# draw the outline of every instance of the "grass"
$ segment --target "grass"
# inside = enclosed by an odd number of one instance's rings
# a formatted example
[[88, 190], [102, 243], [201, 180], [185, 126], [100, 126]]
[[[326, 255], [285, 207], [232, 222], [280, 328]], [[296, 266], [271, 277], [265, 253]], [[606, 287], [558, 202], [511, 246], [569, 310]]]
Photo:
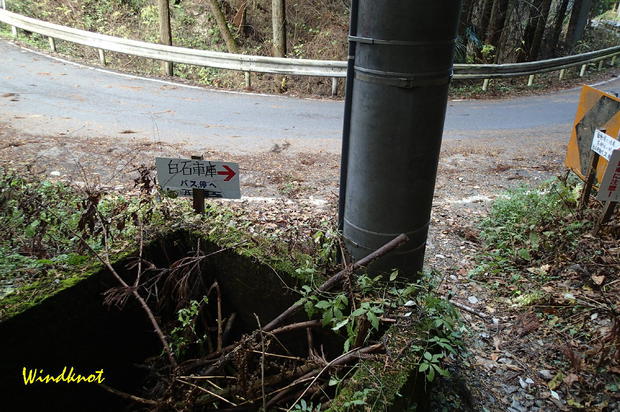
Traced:
[[[579, 237], [591, 224], [576, 217], [575, 208], [579, 193], [579, 187], [574, 180], [567, 181], [552, 179], [535, 188], [523, 186], [510, 190], [502, 197], [495, 201], [488, 216], [480, 225], [481, 233], [484, 249], [478, 259], [479, 265], [469, 274], [473, 277], [486, 276], [496, 276], [503, 277], [507, 280], [518, 281], [524, 268], [539, 267], [547, 262], [549, 251], [573, 248]], [[544, 269], [535, 273], [542, 274]]]

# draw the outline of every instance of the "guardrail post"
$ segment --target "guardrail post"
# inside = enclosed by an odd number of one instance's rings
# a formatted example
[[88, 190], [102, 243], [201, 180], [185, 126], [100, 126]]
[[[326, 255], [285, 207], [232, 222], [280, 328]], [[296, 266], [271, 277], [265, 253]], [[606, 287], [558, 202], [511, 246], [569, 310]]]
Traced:
[[584, 76], [586, 70], [587, 64], [583, 64], [581, 67], [581, 68], [579, 76], [582, 77]]
[[49, 44], [51, 52], [56, 52], [56, 48], [55, 39], [52, 37], [48, 37]]
[[530, 76], [529, 74], [527, 86], [530, 87], [534, 84], [533, 83], [535, 75], [533, 74], [531, 74]]
[[601, 59], [599, 62], [598, 67], [598, 71], [601, 71], [603, 68], [604, 59]]
[[332, 77], [331, 92], [331, 96], [336, 96], [337, 94], [338, 84], [338, 80], [336, 77]]
[[560, 81], [563, 80], [565, 73], [565, 69], [561, 69], [559, 73], [559, 79]]
[[251, 73], [250, 71], [246, 71], [245, 74], [245, 85], [246, 89], [251, 89]]
[[17, 38], [18, 36], [17, 27], [13, 26], [11, 26], [11, 30], [13, 38]]
[[102, 66], [104, 66], [106, 65], [106, 61], [105, 54], [103, 49], [98, 49], [98, 51], [99, 61]]
[[483, 80], [482, 91], [486, 92], [488, 88], [490, 80], [491, 79], [485, 79]]
[[611, 66], [615, 66], [616, 55], [612, 56], [611, 62]]
[[164, 61], [162, 67], [163, 67], [164, 75], [168, 76], [172, 76], [174, 75], [173, 70], [173, 63], [169, 61]]

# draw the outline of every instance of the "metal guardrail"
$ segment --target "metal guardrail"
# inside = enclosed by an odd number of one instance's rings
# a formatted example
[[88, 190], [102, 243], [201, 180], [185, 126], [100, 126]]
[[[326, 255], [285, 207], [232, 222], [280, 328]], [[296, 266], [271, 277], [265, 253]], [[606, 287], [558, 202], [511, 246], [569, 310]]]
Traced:
[[[338, 61], [280, 58], [236, 54], [192, 49], [151, 43], [115, 37], [67, 27], [31, 18], [0, 9], [0, 22], [12, 25], [13, 35], [17, 36], [17, 28], [40, 34], [49, 38], [51, 50], [55, 51], [55, 38], [99, 49], [100, 63], [105, 64], [104, 50], [165, 61], [248, 72], [256, 72], [289, 75], [332, 77], [332, 95], [335, 91], [337, 78], [346, 78], [347, 62]], [[560, 80], [564, 75], [565, 69], [576, 66], [581, 66], [580, 76], [584, 75], [588, 63], [598, 61], [601, 68], [604, 59], [611, 58], [611, 65], [615, 64], [616, 55], [620, 54], [620, 45], [609, 48], [577, 55], [531, 62], [508, 64], [454, 64], [454, 79], [484, 79], [483, 90], [487, 88], [490, 79], [512, 77], [529, 76], [528, 85], [532, 85], [535, 74], [560, 70]], [[245, 81], [249, 83], [249, 75]]]

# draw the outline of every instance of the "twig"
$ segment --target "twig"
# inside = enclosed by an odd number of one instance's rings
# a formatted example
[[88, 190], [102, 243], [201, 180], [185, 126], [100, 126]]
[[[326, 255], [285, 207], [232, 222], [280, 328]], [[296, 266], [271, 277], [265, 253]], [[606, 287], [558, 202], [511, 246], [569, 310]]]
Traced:
[[214, 284], [215, 286], [217, 297], [217, 352], [221, 351], [223, 346], [222, 314], [222, 310], [221, 291], [217, 280]]
[[[93, 249], [81, 235], [75, 231], [67, 227], [67, 229], [71, 234], [82, 242], [85, 246], [111, 273], [123, 287], [131, 290], [131, 292], [139, 302], [141, 306], [146, 313], [167, 354], [170, 363], [173, 369], [176, 369], [178, 365], [169, 344], [154, 315], [146, 302], [138, 292], [136, 289], [130, 287], [122, 278], [114, 268], [111, 263], [108, 255], [103, 256]], [[107, 230], [105, 229], [105, 225], [102, 225], [103, 229], [105, 247], [108, 248]], [[60, 219], [53, 211], [48, 210], [49, 213]]]
[[236, 313], [232, 313], [228, 319], [226, 323], [222, 337], [222, 343], [226, 342], [232, 328], [232, 326], [236, 317]]
[[470, 307], [455, 301], [451, 300], [450, 299], [450, 303], [459, 308], [475, 315], [486, 320], [489, 320], [490, 316], [484, 313], [477, 311], [474, 309]]
[[[344, 279], [349, 272], [365, 266], [395, 249], [409, 240], [406, 234], [402, 234], [375, 251], [348, 267], [340, 271], [329, 279], [318, 288], [317, 293], [322, 293], [330, 290]], [[300, 303], [295, 303], [281, 314], [266, 325], [263, 329], [265, 331], [270, 331], [287, 319], [299, 311], [304, 306]]]
[[259, 317], [255, 313], [254, 315], [257, 321], [259, 332], [260, 330], [261, 344], [261, 348], [262, 352], [261, 357], [261, 384], [262, 406], [263, 406], [262, 410], [266, 412], [267, 410], [266, 406], [265, 383], [265, 352], [266, 352], [264, 340], [264, 334], [262, 330]]
[[268, 333], [276, 335], [278, 334], [288, 332], [299, 329], [317, 327], [321, 327], [322, 325], [321, 321], [317, 320], [311, 320], [309, 321], [305, 321], [297, 323], [286, 325], [279, 328], [273, 329]]
[[142, 220], [138, 215], [139, 229], [139, 253], [138, 268], [136, 278], [133, 287], [134, 289], [138, 287], [142, 273], [142, 269], [143, 251], [144, 247], [143, 240], [143, 225]]
[[182, 383], [186, 384], [202, 391], [229, 404], [236, 407], [238, 405], [230, 401], [223, 397], [200, 386], [196, 385], [192, 383], [179, 378], [175, 379]]
[[[361, 354], [370, 353], [383, 348], [383, 344], [376, 344], [364, 348], [354, 349], [346, 353], [339, 356], [331, 361], [315, 376], [313, 380], [306, 388], [297, 399], [289, 408], [286, 412], [290, 412], [297, 403], [302, 399], [305, 394], [325, 371], [330, 368], [338, 365], [346, 363], [353, 358]], [[299, 379], [304, 379], [307, 375], [306, 375]]]
[[[346, 268], [330, 278], [319, 287], [316, 292], [317, 294], [329, 291], [343, 280], [349, 271], [355, 270], [367, 265], [410, 240], [406, 234], [401, 234], [375, 251]], [[205, 358], [186, 363], [182, 370], [187, 371], [192, 369], [209, 363], [209, 359], [213, 359], [219, 356], [221, 358], [204, 373], [209, 374], [217, 369], [223, 362], [227, 360], [231, 352], [239, 346], [239, 342], [222, 348], [222, 350], [208, 355]], [[296, 313], [304, 306], [299, 303], [295, 303], [261, 329], [264, 332], [271, 332], [282, 328], [276, 329], [277, 326]]]
[[123, 398], [147, 405], [153, 405], [157, 406], [159, 403], [156, 401], [149, 399], [142, 398], [110, 387], [106, 384], [100, 383], [99, 386], [103, 389], [113, 394]]

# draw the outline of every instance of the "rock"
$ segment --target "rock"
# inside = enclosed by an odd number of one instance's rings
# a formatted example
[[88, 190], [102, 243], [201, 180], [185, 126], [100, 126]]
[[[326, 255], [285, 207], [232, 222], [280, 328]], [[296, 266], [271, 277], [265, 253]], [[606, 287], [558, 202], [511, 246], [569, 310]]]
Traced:
[[56, 177], [61, 176], [61, 173], [58, 171], [52, 171], [51, 173], [50, 171], [50, 176], [52, 176]]
[[546, 380], [551, 380], [553, 377], [553, 375], [551, 371], [549, 370], [543, 369], [545, 370], [541, 370], [538, 372], [541, 377]]
[[468, 302], [471, 304], [477, 304], [479, 302], [478, 298], [474, 296], [470, 296], [469, 298], [468, 296]]
[[525, 380], [525, 384], [526, 383], [529, 385], [531, 385], [535, 383], [531, 378], [526, 378]]
[[527, 412], [527, 408], [521, 404], [521, 403], [514, 399], [510, 406], [510, 408], [512, 408], [520, 412]]
[[521, 377], [517, 378], [519, 379], [519, 384], [523, 389], [527, 389], [528, 385]]
[[507, 394], [511, 394], [519, 390], [519, 387], [511, 385], [503, 385], [504, 390]]

